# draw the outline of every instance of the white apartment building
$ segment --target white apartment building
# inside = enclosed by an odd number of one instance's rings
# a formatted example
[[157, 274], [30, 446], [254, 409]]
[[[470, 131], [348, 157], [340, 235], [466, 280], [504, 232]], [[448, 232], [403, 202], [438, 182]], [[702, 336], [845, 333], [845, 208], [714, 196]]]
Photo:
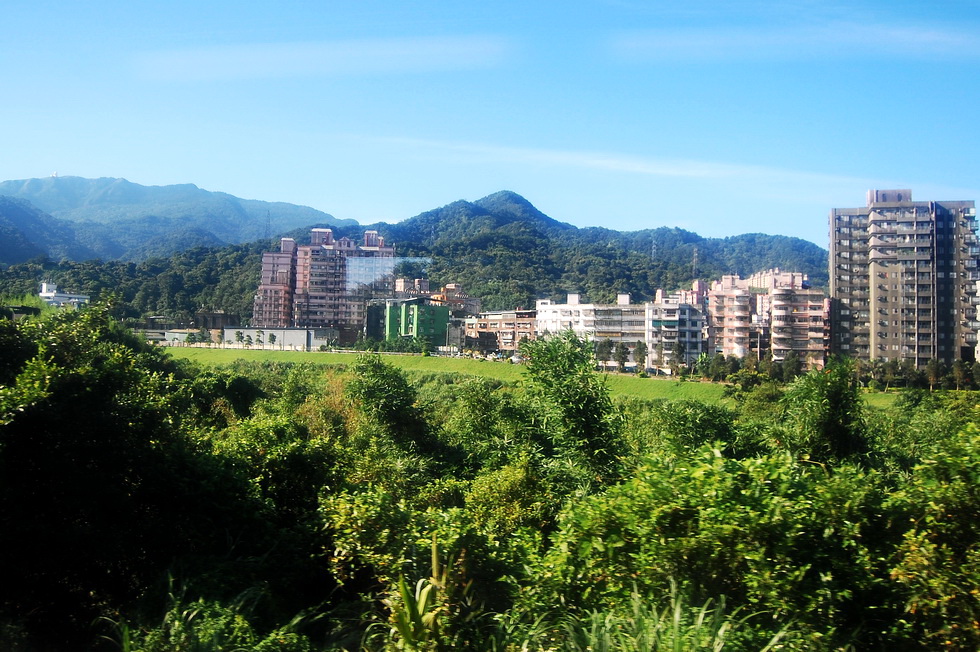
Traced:
[[648, 350], [646, 361], [633, 361], [644, 368], [666, 366], [673, 360], [675, 352], [681, 351], [683, 363], [691, 363], [704, 351], [703, 338], [704, 315], [700, 304], [690, 302], [694, 296], [687, 292], [666, 296], [659, 291], [655, 301], [638, 304], [631, 303], [629, 294], [618, 294], [616, 304], [581, 303], [579, 294], [569, 294], [566, 303], [558, 304], [545, 299], [536, 302], [536, 332], [538, 336], [572, 330], [577, 336], [595, 341], [609, 339], [613, 344], [624, 343], [630, 348], [632, 357], [637, 342], [643, 342]]

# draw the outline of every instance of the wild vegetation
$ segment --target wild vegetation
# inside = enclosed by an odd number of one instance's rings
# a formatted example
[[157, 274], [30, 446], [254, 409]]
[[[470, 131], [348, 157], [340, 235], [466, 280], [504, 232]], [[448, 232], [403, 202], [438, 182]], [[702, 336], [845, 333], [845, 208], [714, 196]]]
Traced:
[[740, 386], [734, 408], [697, 402], [613, 398], [595, 367], [592, 346], [567, 334], [525, 344], [528, 363], [518, 383], [448, 374], [408, 375], [371, 353], [342, 365], [244, 361], [214, 369], [174, 360], [130, 335], [103, 304], [81, 312], [57, 312], [18, 322], [0, 321], [0, 543], [8, 561], [0, 571], [0, 646], [5, 649], [254, 650], [916, 649], [980, 647], [980, 524], [980, 436], [974, 391], [905, 391], [895, 410], [876, 410], [859, 401], [854, 369], [844, 360], [786, 383]]

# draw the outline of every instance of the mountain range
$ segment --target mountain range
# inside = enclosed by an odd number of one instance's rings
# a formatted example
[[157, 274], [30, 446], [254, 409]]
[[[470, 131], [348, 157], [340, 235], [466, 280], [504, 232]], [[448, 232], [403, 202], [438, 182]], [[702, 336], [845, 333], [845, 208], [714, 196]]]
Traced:
[[56, 259], [84, 260], [93, 258], [137, 261], [156, 256], [165, 256], [197, 246], [217, 246], [250, 242], [287, 230], [316, 223], [333, 225], [356, 224], [351, 220], [341, 220], [313, 208], [286, 203], [242, 199], [229, 194], [204, 190], [192, 184], [146, 186], [115, 178], [51, 177], [47, 178], [0, 182], [0, 232], [8, 243], [0, 247], [0, 263], [22, 262], [41, 253]]
[[457, 201], [396, 223], [361, 225], [307, 207], [250, 200], [202, 190], [193, 185], [146, 187], [120, 179], [57, 178], [0, 182], [0, 269], [0, 293], [30, 292], [43, 277], [73, 291], [97, 295], [108, 288], [121, 292], [137, 313], [158, 314], [179, 312], [191, 314], [202, 307], [232, 312], [247, 321], [258, 278], [260, 252], [272, 250], [278, 243], [266, 235], [289, 236], [308, 243], [310, 227], [328, 227], [357, 241], [365, 228], [377, 229], [405, 260], [397, 270], [400, 276], [429, 278], [433, 286], [457, 281], [489, 309], [531, 307], [537, 297], [564, 300], [567, 293], [578, 292], [588, 301], [611, 302], [618, 293], [630, 293], [637, 301], [651, 298], [658, 287], [671, 290], [689, 286], [693, 278], [714, 279], [729, 273], [745, 275], [774, 267], [807, 273], [816, 286], [827, 283], [827, 251], [810, 242], [786, 236], [746, 234], [723, 238], [705, 238], [683, 229], [662, 227], [626, 233], [597, 227], [579, 228], [544, 215], [524, 197], [505, 190], [474, 201]]

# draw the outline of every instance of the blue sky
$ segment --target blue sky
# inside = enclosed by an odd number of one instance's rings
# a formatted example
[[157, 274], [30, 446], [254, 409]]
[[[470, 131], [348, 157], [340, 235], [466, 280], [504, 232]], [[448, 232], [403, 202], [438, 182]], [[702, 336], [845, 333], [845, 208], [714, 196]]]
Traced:
[[303, 204], [362, 223], [400, 220], [458, 199], [475, 200], [500, 189], [514, 190], [559, 221], [624, 230], [676, 226], [714, 237], [760, 232], [799, 236], [826, 247], [828, 209], [863, 205], [867, 188], [911, 187], [914, 199], [980, 199], [978, 172], [980, 85], [980, 1], [906, 2], [667, 2], [620, 0], [469, 3], [432, 1], [79, 3], [12, 0], [1, 9], [0, 180], [62, 175], [121, 177], [146, 185], [187, 183], [248, 198]]

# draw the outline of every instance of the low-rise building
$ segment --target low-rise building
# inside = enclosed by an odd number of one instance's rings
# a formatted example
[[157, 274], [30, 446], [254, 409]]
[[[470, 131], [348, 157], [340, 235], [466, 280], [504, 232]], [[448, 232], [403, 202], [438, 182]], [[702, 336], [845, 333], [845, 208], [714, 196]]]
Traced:
[[448, 346], [450, 339], [450, 331], [451, 312], [448, 306], [440, 305], [425, 298], [420, 297], [415, 299], [391, 300], [385, 302], [384, 325], [384, 339], [417, 338], [425, 341], [434, 347]]
[[[608, 340], [615, 346], [621, 343], [629, 347], [632, 362], [645, 368], [667, 366], [672, 362], [688, 364], [697, 358], [704, 349], [703, 336], [704, 317], [702, 307], [703, 289], [696, 285], [694, 290], [668, 295], [658, 291], [655, 301], [638, 304], [631, 303], [629, 294], [618, 294], [616, 304], [602, 304], [582, 303], [578, 294], [569, 294], [565, 304], [557, 304], [547, 300], [539, 300], [536, 305], [537, 312], [536, 329], [539, 336], [569, 330], [573, 331], [577, 336], [595, 341]], [[639, 341], [647, 348], [646, 360], [635, 360], [635, 352]]]
[[49, 305], [60, 307], [66, 306], [77, 307], [87, 305], [90, 301], [90, 295], [74, 294], [59, 291], [57, 284], [50, 282], [42, 282], [39, 295], [42, 300]]
[[224, 329], [221, 336], [224, 344], [245, 348], [265, 350], [311, 351], [316, 350], [323, 346], [331, 347], [337, 345], [340, 334], [338, 330], [333, 328], [263, 328], [240, 327]]
[[477, 351], [483, 354], [499, 353], [503, 355], [511, 355], [516, 352], [522, 341], [536, 339], [536, 310], [515, 309], [517, 310], [485, 312], [476, 317], [468, 317], [465, 322], [465, 348]]

